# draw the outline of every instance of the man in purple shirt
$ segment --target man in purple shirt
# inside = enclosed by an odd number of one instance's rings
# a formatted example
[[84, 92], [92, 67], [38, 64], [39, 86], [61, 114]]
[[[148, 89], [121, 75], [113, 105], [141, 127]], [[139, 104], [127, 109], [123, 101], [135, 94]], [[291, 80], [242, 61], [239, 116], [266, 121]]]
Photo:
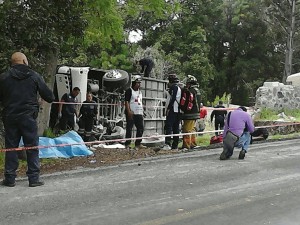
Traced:
[[239, 155], [239, 159], [244, 159], [245, 155], [247, 152], [250, 143], [251, 137], [250, 133], [254, 132], [254, 125], [252, 120], [245, 107], [241, 106], [227, 115], [225, 122], [223, 137], [223, 151], [220, 156], [220, 160], [225, 160], [231, 157], [233, 153], [234, 147], [242, 148]]

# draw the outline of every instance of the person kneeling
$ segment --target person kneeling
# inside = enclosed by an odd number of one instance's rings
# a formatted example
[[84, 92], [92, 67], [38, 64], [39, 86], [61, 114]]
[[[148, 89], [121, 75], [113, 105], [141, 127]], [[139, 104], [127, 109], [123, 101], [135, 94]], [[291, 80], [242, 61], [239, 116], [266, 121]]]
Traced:
[[223, 138], [223, 151], [220, 156], [220, 160], [225, 160], [230, 158], [233, 154], [234, 147], [242, 148], [239, 155], [239, 159], [244, 159], [249, 147], [251, 137], [250, 133], [254, 132], [254, 125], [252, 120], [245, 107], [242, 106], [231, 112], [229, 112], [226, 118], [224, 129]]

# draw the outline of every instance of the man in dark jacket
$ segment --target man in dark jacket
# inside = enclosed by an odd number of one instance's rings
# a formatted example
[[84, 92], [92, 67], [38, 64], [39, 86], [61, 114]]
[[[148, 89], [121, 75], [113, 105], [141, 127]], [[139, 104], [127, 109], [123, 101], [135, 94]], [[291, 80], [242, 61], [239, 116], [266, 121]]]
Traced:
[[[179, 134], [180, 130], [179, 131], [180, 121], [180, 116], [179, 103], [181, 95], [181, 88], [178, 86], [179, 80], [176, 74], [170, 74], [168, 77], [169, 82], [168, 87], [169, 85], [169, 89], [167, 94], [166, 109], [165, 133], [166, 135], [175, 134]], [[171, 136], [167, 136], [166, 138], [165, 136], [165, 143], [162, 147], [163, 150], [178, 150], [179, 138], [179, 136], [173, 136], [173, 142]]]
[[[195, 127], [196, 120], [200, 118], [200, 92], [198, 88], [198, 84], [197, 80], [194, 76], [190, 75], [188, 75], [185, 88], [182, 91], [182, 92], [186, 91], [186, 93], [192, 94], [193, 98], [192, 103], [193, 104], [191, 109], [189, 110], [184, 111], [182, 115], [181, 114], [181, 118], [183, 121], [183, 125], [182, 129], [183, 133], [191, 133], [196, 132]], [[189, 135], [183, 135], [183, 142], [182, 149], [192, 149], [197, 146], [196, 140], [196, 136], [195, 134], [191, 134]]]
[[79, 117], [81, 117], [79, 123], [79, 128], [78, 133], [82, 136], [84, 141], [87, 142], [89, 142], [92, 134], [92, 131], [96, 116], [97, 116], [98, 110], [97, 104], [93, 99], [92, 93], [87, 93], [86, 97], [86, 101], [83, 102], [83, 104], [80, 109]]
[[[5, 148], [14, 148], [18, 147], [22, 136], [23, 142], [25, 147], [29, 147], [38, 146], [38, 139], [37, 118], [39, 109], [38, 94], [46, 101], [50, 103], [54, 101], [54, 96], [51, 90], [47, 86], [40, 75], [28, 67], [28, 62], [26, 56], [20, 52], [15, 52], [11, 58], [11, 68], [0, 76], [0, 102], [2, 102], [3, 108], [2, 116], [5, 130]], [[35, 148], [26, 151], [27, 159], [27, 174], [30, 187], [42, 186], [45, 183], [39, 179], [40, 171], [39, 150]], [[5, 178], [2, 182], [2, 185], [11, 187], [15, 186], [16, 171], [18, 168], [18, 158], [17, 151], [12, 150], [5, 153], [5, 169], [4, 174]]]
[[60, 128], [61, 130], [65, 130], [69, 129], [74, 130], [75, 124], [75, 118], [74, 118], [76, 115], [76, 121], [78, 117], [77, 107], [76, 103], [78, 103], [78, 101], [77, 97], [80, 92], [80, 90], [78, 87], [74, 87], [71, 92], [72, 93], [66, 93], [62, 96], [61, 101], [63, 103], [59, 104], [58, 117], [60, 119], [59, 124], [60, 122]]
[[[215, 123], [214, 121], [215, 126], [215, 130], [219, 130], [223, 130], [224, 126], [224, 121], [227, 114], [227, 111], [226, 111], [222, 101], [219, 101], [219, 105], [218, 105], [214, 108], [222, 108], [219, 110], [216, 109], [212, 111], [211, 116], [211, 121], [212, 123], [214, 116], [215, 118]], [[219, 132], [216, 131], [215, 134], [217, 137], [219, 133]]]
[[144, 58], [140, 60], [139, 59], [138, 64], [142, 67], [141, 72], [142, 73], [144, 74], [144, 77], [150, 77], [150, 74], [154, 66], [154, 63], [152, 59], [146, 58]]

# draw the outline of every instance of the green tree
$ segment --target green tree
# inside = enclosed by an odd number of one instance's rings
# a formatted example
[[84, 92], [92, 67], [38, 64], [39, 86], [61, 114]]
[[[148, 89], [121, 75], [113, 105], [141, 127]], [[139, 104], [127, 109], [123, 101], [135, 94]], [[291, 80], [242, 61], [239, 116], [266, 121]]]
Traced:
[[[50, 87], [53, 85], [54, 74], [61, 45], [71, 37], [79, 37], [83, 35], [83, 31], [85, 27], [85, 22], [82, 18], [83, 12], [83, 2], [79, 0], [70, 1], [72, 0], [64, 1], [54, 0], [50, 1], [46, 0], [28, 0], [24, 1], [10, 0], [4, 0], [0, 5], [0, 19], [1, 23], [0, 46], [0, 66], [1, 70], [5, 70], [9, 65], [9, 58], [14, 51], [21, 51], [26, 54], [32, 67], [39, 72], [44, 75]], [[43, 108], [39, 117], [40, 132], [41, 134], [46, 126], [49, 109], [48, 103]]]
[[212, 52], [211, 56], [217, 71], [217, 73], [212, 84], [215, 95], [220, 95], [225, 91], [232, 94], [232, 99], [235, 104], [248, 104], [248, 96], [254, 95], [257, 88], [266, 80], [276, 80], [280, 79], [280, 71], [282, 67], [278, 62], [280, 55], [276, 50], [276, 46], [273, 39], [272, 34], [268, 31], [267, 26], [262, 19], [263, 15], [263, 6], [261, 0], [237, 0], [239, 1], [226, 0], [222, 6], [223, 11], [217, 25], [220, 29], [213, 29], [212, 34], [213, 40], [209, 46], [215, 46]]
[[[140, 11], [146, 11], [151, 13], [158, 12], [158, 15], [164, 12], [164, 0], [123, 1], [107, 0], [68, 0], [64, 1], [56, 0], [26, 0], [22, 1], [14, 0], [5, 0], [0, 2], [0, 20], [2, 27], [0, 35], [0, 67], [3, 72], [8, 66], [8, 62], [12, 52], [17, 51], [23, 51], [28, 57], [32, 67], [39, 72], [44, 75], [50, 86], [52, 86], [55, 71], [58, 61], [62, 63], [66, 62], [71, 65], [86, 65], [97, 66], [103, 68], [121, 68], [125, 69], [132, 68], [132, 64], [129, 56], [130, 52], [130, 47], [128, 44], [128, 33], [124, 29], [124, 18], [132, 12], [140, 13]], [[45, 109], [44, 117], [40, 117], [42, 121], [45, 121], [49, 110]]]
[[177, 73], [179, 76], [183, 77], [189, 74], [193, 75], [198, 79], [204, 98], [209, 90], [208, 86], [209, 80], [214, 76], [214, 67], [210, 62], [208, 57], [209, 55], [210, 48], [207, 44], [207, 38], [208, 34], [204, 28], [204, 24], [208, 19], [206, 10], [210, 11], [210, 7], [214, 4], [212, 1], [205, 1], [191, 0], [187, 1], [179, 1], [179, 5], [175, 7], [169, 17], [165, 17], [159, 21], [150, 28], [145, 27], [140, 29], [144, 31], [144, 39], [140, 42], [143, 47], [154, 45], [158, 41], [166, 55], [166, 58], [172, 66], [169, 71]]
[[163, 0], [145, 0], [141, 1], [133, 0], [120, 1], [108, 0], [86, 0], [84, 17], [87, 21], [88, 25], [85, 31], [83, 40], [79, 39], [70, 39], [64, 47], [64, 51], [61, 53], [60, 62], [75, 66], [82, 65], [87, 65], [107, 69], [117, 68], [129, 71], [134, 71], [134, 53], [135, 45], [129, 42], [129, 33], [137, 28], [137, 25], [127, 26], [128, 21], [139, 21], [144, 19], [143, 14], [151, 15], [152, 21], [156, 21], [160, 18], [168, 14], [167, 6], [172, 5]]
[[277, 51], [282, 53], [282, 56], [284, 64], [282, 79], [282, 82], [285, 83], [288, 76], [295, 72], [298, 72], [299, 68], [299, 59], [298, 61], [294, 59], [293, 55], [299, 55], [299, 35], [300, 27], [299, 29], [300, 15], [300, 6], [299, 8], [300, 0], [279, 1], [281, 0], [266, 0], [265, 3], [267, 7], [266, 12], [265, 22], [269, 25], [270, 31], [274, 33], [278, 41], [277, 47]]
[[27, 54], [33, 67], [39, 71], [49, 76], [53, 74], [53, 64], [56, 64], [56, 60], [59, 53], [60, 46], [71, 36], [79, 37], [83, 35], [83, 31], [85, 26], [85, 22], [81, 17], [83, 13], [82, 1], [64, 1], [54, 0], [50, 1], [46, 0], [28, 0], [24, 1], [10, 0], [4, 0], [0, 6], [0, 19], [2, 26], [2, 31], [0, 37], [0, 52], [1, 56], [0, 63], [2, 70], [8, 67], [7, 60], [13, 51], [22, 51]]

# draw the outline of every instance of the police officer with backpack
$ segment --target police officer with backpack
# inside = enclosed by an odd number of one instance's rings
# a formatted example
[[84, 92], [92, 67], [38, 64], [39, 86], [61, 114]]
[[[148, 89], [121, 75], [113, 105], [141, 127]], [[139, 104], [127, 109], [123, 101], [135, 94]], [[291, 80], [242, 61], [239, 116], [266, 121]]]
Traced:
[[[187, 75], [186, 85], [182, 90], [180, 106], [182, 111], [181, 118], [183, 121], [182, 133], [191, 133], [196, 132], [195, 127], [196, 120], [200, 118], [200, 92], [198, 88], [198, 84], [197, 80], [194, 76], [190, 75]], [[196, 134], [185, 134], [187, 135], [183, 135], [183, 142], [182, 149], [185, 150], [192, 149], [197, 146], [196, 139]]]

